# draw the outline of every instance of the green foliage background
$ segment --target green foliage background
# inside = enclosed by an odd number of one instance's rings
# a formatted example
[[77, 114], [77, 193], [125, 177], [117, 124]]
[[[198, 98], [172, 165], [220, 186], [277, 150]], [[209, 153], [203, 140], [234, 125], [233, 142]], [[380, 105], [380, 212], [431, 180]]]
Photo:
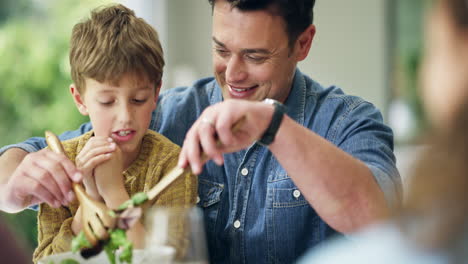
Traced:
[[[33, 136], [42, 136], [46, 129], [57, 133], [75, 129], [88, 119], [79, 114], [75, 107], [68, 89], [71, 82], [68, 60], [68, 43], [73, 25], [89, 15], [89, 11], [95, 7], [110, 2], [101, 0], [1, 0], [0, 6], [0, 146], [22, 141]], [[20, 240], [24, 238], [27, 248], [31, 251], [37, 244], [36, 212], [28, 210], [21, 213], [13, 215], [2, 214], [19, 235]]]

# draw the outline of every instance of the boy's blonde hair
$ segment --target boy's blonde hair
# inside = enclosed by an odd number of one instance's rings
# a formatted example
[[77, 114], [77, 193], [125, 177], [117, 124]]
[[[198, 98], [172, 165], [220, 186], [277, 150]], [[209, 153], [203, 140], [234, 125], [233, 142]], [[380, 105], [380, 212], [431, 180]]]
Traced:
[[134, 11], [120, 4], [94, 9], [90, 18], [77, 24], [73, 28], [71, 37], [69, 58], [71, 67], [71, 77], [79, 92], [84, 91], [85, 85], [85, 78], [90, 78], [100, 82], [109, 82], [117, 85], [123, 75], [128, 73], [134, 74], [139, 78], [146, 78], [158, 87], [161, 81], [164, 64], [163, 52], [157, 33], [154, 28], [147, 23], [141, 18], [136, 17]]

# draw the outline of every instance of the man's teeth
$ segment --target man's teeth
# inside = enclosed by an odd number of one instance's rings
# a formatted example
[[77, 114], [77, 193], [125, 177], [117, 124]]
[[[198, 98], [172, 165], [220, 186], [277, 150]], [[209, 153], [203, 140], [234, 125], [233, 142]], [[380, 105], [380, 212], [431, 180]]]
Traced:
[[236, 92], [244, 92], [249, 90], [253, 88], [252, 86], [252, 88], [240, 89], [232, 87], [231, 88], [232, 90]]
[[120, 136], [125, 136], [131, 133], [131, 131], [119, 131], [118, 134]]

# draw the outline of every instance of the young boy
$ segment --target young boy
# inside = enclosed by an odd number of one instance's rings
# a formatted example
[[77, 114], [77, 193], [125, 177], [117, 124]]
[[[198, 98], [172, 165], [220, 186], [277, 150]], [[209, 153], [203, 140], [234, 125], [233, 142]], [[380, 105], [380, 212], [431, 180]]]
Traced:
[[[121, 5], [113, 5], [92, 12], [90, 18], [76, 25], [73, 29], [70, 46], [70, 60], [73, 83], [70, 88], [75, 104], [82, 115], [89, 115], [94, 130], [80, 137], [62, 142], [68, 158], [72, 160], [84, 175], [83, 183], [88, 194], [95, 199], [101, 200], [110, 208], [116, 208], [134, 194], [138, 192], [147, 191], [159, 181], [163, 175], [176, 166], [180, 148], [160, 134], [148, 130], [151, 119], [151, 113], [155, 109], [160, 87], [164, 63], [162, 50], [156, 31], [142, 19], [136, 17], [133, 11]], [[54, 208], [46, 204], [41, 204], [38, 216], [38, 246], [34, 253], [34, 261], [48, 255], [69, 251], [72, 238], [81, 231], [81, 221], [78, 213], [79, 205], [76, 200], [67, 207]], [[155, 205], [180, 206], [195, 204], [197, 189], [197, 178], [187, 172], [161, 194]], [[142, 248], [143, 228], [140, 222], [127, 231], [127, 235], [136, 248]]]

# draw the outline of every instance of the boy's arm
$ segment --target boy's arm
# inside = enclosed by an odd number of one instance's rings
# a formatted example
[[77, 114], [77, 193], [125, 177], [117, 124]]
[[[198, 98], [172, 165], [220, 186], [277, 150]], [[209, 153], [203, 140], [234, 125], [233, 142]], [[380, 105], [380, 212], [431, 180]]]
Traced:
[[[61, 156], [52, 154], [52, 151], [46, 151], [27, 154], [30, 152], [35, 152], [47, 146], [44, 138], [34, 137], [22, 143], [6, 146], [0, 149], [0, 210], [8, 212], [17, 212], [32, 205], [43, 202], [56, 206], [62, 204], [67, 204], [73, 196], [70, 192], [71, 188], [70, 179], [79, 181], [80, 177], [73, 163]], [[91, 129], [90, 123], [82, 124], [79, 129], [63, 133], [60, 137], [61, 140], [69, 139], [80, 135]]]
[[63, 207], [56, 209], [42, 203], [38, 215], [38, 246], [34, 252], [33, 259], [35, 263], [42, 257], [62, 252], [70, 251], [71, 247], [71, 242], [74, 235], [71, 228], [71, 224], [73, 220], [73, 216], [69, 208]]
[[[97, 166], [94, 170], [94, 176], [97, 188], [99, 193], [104, 200], [105, 204], [111, 209], [116, 209], [125, 202], [130, 199], [130, 195], [126, 192], [123, 176], [123, 160], [122, 153], [117, 146], [116, 149], [112, 154], [109, 160]], [[144, 243], [145, 231], [141, 221], [137, 221], [126, 233], [130, 241], [132, 241], [134, 248], [141, 249], [144, 247]]]

